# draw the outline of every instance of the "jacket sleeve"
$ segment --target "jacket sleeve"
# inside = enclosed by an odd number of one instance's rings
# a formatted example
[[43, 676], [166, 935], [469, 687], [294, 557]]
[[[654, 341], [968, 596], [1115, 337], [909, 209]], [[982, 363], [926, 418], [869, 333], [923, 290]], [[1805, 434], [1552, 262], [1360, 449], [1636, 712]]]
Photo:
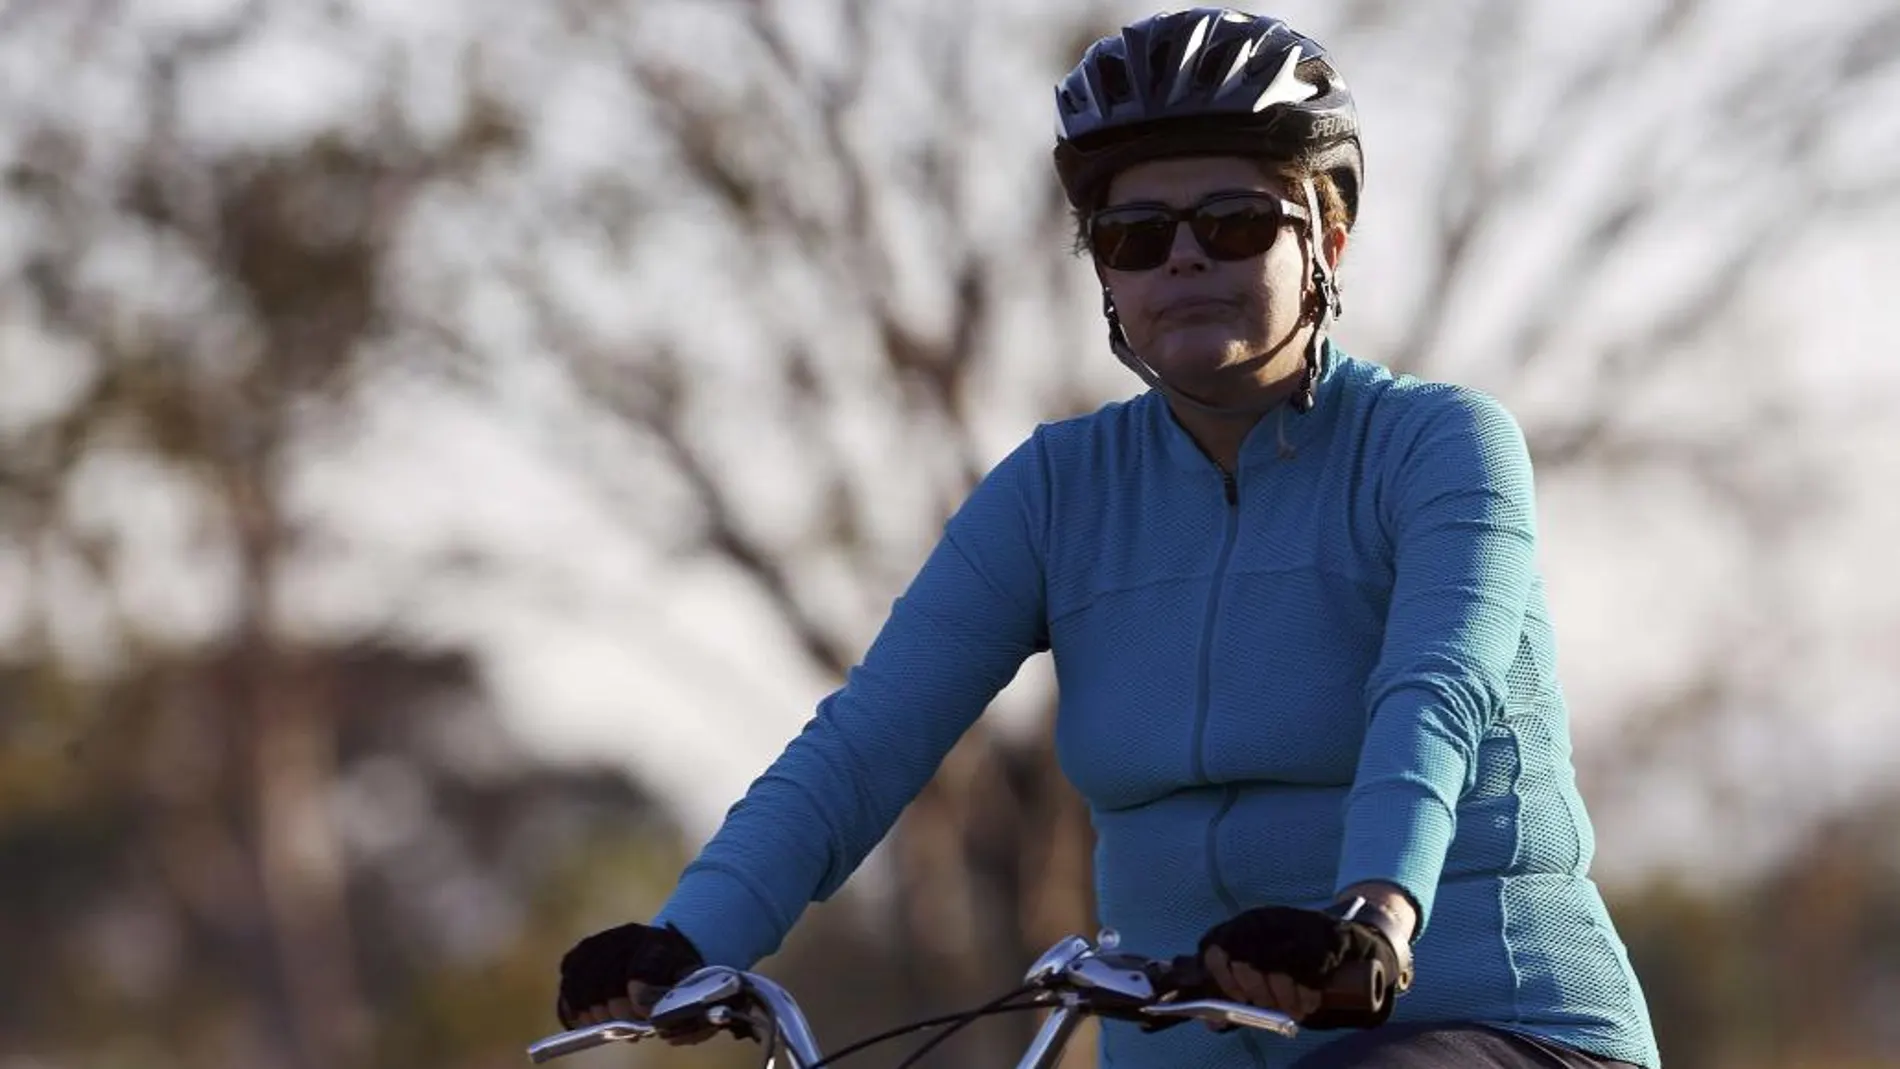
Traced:
[[674, 923], [711, 963], [744, 968], [775, 951], [809, 902], [825, 900], [841, 886], [932, 776], [944, 757], [1031, 653], [1046, 647], [1042, 548], [1048, 512], [1044, 449], [1039, 431], [989, 473], [946, 525], [942, 537], [892, 611], [860, 664], [819, 705], [815, 716], [726, 816], [718, 832], [686, 870], [655, 923]]
[[1535, 573], [1535, 509], [1531, 463], [1518, 424], [1499, 403], [1477, 392], [1447, 387], [1401, 417], [1381, 510], [1395, 549], [1395, 579], [1382, 650], [1363, 697], [1370, 715], [1364, 745], [1346, 806], [1338, 890], [1369, 880], [1394, 883], [1412, 897], [1419, 910], [1419, 931], [1426, 926], [1455, 826], [1457, 804], [1471, 777], [1478, 743], [1505, 709], [1508, 672], [1518, 652]]

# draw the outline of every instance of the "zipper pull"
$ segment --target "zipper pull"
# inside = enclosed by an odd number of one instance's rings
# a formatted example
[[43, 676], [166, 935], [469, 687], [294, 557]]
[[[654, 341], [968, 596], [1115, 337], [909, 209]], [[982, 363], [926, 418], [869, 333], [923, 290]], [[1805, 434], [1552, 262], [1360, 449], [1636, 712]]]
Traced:
[[1227, 502], [1230, 506], [1237, 505], [1238, 501], [1237, 481], [1235, 475], [1231, 472], [1223, 470], [1222, 475], [1223, 485]]

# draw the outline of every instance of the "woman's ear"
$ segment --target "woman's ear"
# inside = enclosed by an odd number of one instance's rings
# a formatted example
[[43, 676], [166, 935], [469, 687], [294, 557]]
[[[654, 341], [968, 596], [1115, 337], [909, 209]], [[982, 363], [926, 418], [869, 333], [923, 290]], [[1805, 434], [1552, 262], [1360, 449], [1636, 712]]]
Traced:
[[1349, 242], [1349, 231], [1343, 226], [1332, 226], [1327, 229], [1323, 246], [1328, 265], [1332, 272], [1338, 273]]

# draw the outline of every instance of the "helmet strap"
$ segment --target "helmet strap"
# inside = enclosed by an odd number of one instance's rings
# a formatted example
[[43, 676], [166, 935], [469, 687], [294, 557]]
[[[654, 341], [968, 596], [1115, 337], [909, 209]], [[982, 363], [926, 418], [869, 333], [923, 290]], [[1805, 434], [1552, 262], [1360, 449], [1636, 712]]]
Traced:
[[1309, 175], [1301, 179], [1308, 212], [1308, 245], [1312, 266], [1311, 272], [1312, 296], [1318, 301], [1313, 329], [1308, 340], [1306, 358], [1301, 383], [1290, 403], [1295, 411], [1304, 414], [1314, 408], [1322, 355], [1330, 326], [1342, 309], [1342, 303], [1330, 263], [1325, 254], [1325, 224], [1313, 178]]

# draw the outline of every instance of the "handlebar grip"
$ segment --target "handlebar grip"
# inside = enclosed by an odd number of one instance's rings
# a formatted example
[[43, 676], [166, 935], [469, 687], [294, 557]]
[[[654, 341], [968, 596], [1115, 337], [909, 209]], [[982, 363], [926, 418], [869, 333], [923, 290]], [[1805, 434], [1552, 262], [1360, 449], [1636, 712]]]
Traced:
[[1320, 1012], [1335, 1011], [1356, 1014], [1377, 1015], [1383, 1012], [1386, 1004], [1392, 997], [1392, 984], [1382, 963], [1375, 961], [1363, 961], [1347, 964], [1335, 973], [1330, 984], [1322, 993]]

